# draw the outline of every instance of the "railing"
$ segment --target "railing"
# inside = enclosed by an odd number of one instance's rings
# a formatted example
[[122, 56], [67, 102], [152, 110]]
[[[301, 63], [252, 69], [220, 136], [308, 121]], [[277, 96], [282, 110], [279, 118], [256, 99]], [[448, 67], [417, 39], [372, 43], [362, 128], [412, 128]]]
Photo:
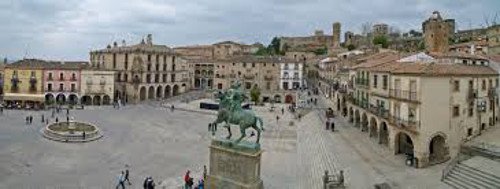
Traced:
[[375, 106], [370, 104], [370, 109], [369, 107], [368, 111], [380, 117], [387, 119], [389, 118], [389, 110], [388, 110], [383, 107]]
[[395, 125], [399, 127], [407, 129], [411, 131], [417, 131], [417, 129], [420, 125], [420, 121], [414, 120], [406, 120], [397, 116], [391, 115], [389, 117], [390, 122]]
[[470, 100], [468, 101], [475, 99], [477, 97], [477, 93], [472, 89], [469, 89], [467, 92], [467, 100]]
[[448, 165], [443, 169], [441, 177], [441, 181], [443, 181], [453, 168], [459, 163], [460, 153], [461, 153], [459, 149], [459, 152], [456, 157], [452, 159]]
[[53, 77], [48, 77], [48, 81], [52, 81], [53, 79]]
[[395, 89], [390, 89], [389, 92], [389, 96], [393, 98], [417, 102], [418, 101], [417, 94], [416, 92], [412, 91], [403, 90]]

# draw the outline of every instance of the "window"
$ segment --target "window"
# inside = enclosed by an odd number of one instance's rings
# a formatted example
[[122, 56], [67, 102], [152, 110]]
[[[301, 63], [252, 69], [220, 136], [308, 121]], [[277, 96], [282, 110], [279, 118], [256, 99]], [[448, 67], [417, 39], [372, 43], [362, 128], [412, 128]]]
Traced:
[[159, 83], [159, 74], [155, 74], [155, 83]]
[[493, 88], [493, 84], [492, 79], [489, 79], [489, 87], [490, 89]]
[[156, 72], [157, 70], [158, 72], [160, 67], [158, 63], [155, 65]]
[[459, 110], [459, 106], [457, 105], [458, 106], [454, 106], [453, 109], [453, 117], [458, 117], [460, 114]]
[[60, 73], [59, 81], [60, 80], [64, 80], [64, 76], [63, 73]]
[[248, 89], [251, 89], [252, 83], [248, 82], [245, 83], [245, 87], [248, 91]]
[[158, 64], [159, 63], [159, 59], [160, 59], [159, 55], [156, 55], [156, 63]]
[[175, 74], [171, 74], [171, 82], [175, 82], [176, 78], [175, 80]]
[[458, 92], [460, 89], [460, 84], [459, 80], [455, 80], [454, 83], [454, 88], [453, 86], [454, 90], [453, 88], [454, 92]]
[[388, 77], [389, 76], [385, 75], [383, 77], [383, 89], [386, 90], [387, 90], [388, 82]]
[[75, 81], [76, 81], [76, 74], [74, 73], [72, 73], [72, 80]]
[[172, 63], [175, 64], [176, 58], [174, 55], [172, 58]]
[[50, 91], [52, 91], [52, 84], [50, 82], [47, 86], [47, 90]]
[[61, 83], [59, 86], [59, 91], [63, 91], [64, 89], [64, 84]]
[[148, 74], [146, 76], [146, 82], [149, 83], [151, 82], [151, 76], [152, 75]]
[[495, 88], [498, 88], [499, 86], [499, 79], [497, 79], [499, 78], [495, 79]]
[[473, 128], [468, 128], [467, 131], [467, 136], [470, 136], [468, 137], [472, 136], [473, 132]]
[[35, 77], [35, 72], [33, 71], [31, 71], [31, 77]]
[[163, 57], [163, 63], [166, 64], [167, 60], [167, 56], [165, 54]]
[[379, 75], [374, 75], [373, 78], [373, 87], [376, 88], [377, 88], [378, 76]]
[[462, 60], [463, 65], [464, 64], [467, 64], [467, 60]]
[[151, 64], [148, 64], [147, 67], [147, 71], [151, 71]]
[[255, 63], [252, 63], [252, 67], [255, 67]]
[[126, 52], [125, 57], [124, 63], [125, 69], [125, 70], [128, 69], [128, 55]]
[[167, 74], [163, 74], [162, 77], [162, 82], [167, 82]]
[[474, 103], [472, 100], [469, 104], [468, 115], [470, 117], [472, 117], [474, 114]]
[[71, 92], [75, 92], [76, 90], [76, 86], [73, 82], [71, 85]]
[[243, 67], [246, 68], [246, 65], [248, 64], [244, 63], [243, 62]]
[[166, 71], [167, 69], [167, 64], [165, 62], [163, 65], [163, 71]]
[[50, 73], [48, 73], [48, 80], [53, 80], [53, 75], [50, 71]]
[[176, 69], [176, 65], [174, 64], [172, 64], [172, 71], [175, 71]]
[[486, 80], [483, 79], [482, 82], [482, 90], [486, 90]]
[[113, 69], [117, 68], [116, 67], [116, 53], [114, 53], [113, 56], [113, 61], [112, 59], [113, 63]]
[[151, 55], [149, 54], [147, 58], [148, 63], [151, 63]]
[[268, 80], [268, 82], [266, 82], [266, 89], [269, 90], [271, 89], [271, 84]]
[[124, 77], [124, 82], [128, 82], [128, 76], [125, 72]]

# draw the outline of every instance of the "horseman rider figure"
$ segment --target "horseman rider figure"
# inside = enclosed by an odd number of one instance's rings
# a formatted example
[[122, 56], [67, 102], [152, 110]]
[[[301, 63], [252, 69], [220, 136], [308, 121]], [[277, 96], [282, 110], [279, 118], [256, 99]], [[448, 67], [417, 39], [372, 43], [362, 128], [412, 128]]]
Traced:
[[241, 137], [233, 142], [238, 143], [246, 136], [245, 130], [250, 127], [257, 131], [257, 138], [256, 142], [258, 145], [260, 138], [260, 133], [264, 130], [263, 126], [263, 122], [261, 118], [255, 115], [254, 111], [248, 110], [242, 110], [241, 104], [246, 98], [244, 94], [240, 88], [242, 84], [238, 81], [237, 81], [231, 85], [230, 89], [223, 93], [219, 93], [220, 107], [219, 112], [218, 110], [217, 120], [212, 123], [212, 126], [215, 126], [219, 123], [225, 122], [224, 128], [226, 127], [229, 135], [225, 138], [230, 139], [232, 135], [230, 128], [230, 124], [238, 125], [240, 128]]

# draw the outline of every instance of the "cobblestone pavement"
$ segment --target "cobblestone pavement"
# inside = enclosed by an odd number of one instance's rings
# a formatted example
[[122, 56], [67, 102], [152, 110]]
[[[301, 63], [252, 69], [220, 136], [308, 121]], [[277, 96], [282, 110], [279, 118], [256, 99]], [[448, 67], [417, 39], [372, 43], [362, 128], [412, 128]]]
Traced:
[[[128, 105], [119, 110], [108, 107], [87, 107], [83, 110], [76, 110], [71, 113], [76, 119], [90, 122], [99, 126], [104, 133], [104, 137], [97, 141], [81, 144], [67, 144], [47, 140], [40, 135], [40, 130], [43, 126], [40, 122], [40, 116], [43, 112], [48, 117], [49, 112], [6, 111], [0, 118], [0, 188], [113, 188], [119, 172], [129, 165], [131, 172], [132, 188], [141, 188], [140, 184], [146, 176], [151, 176], [165, 188], [178, 188], [182, 183], [182, 177], [186, 170], [190, 169], [196, 178], [200, 178], [203, 165], [208, 164], [208, 147], [211, 136], [207, 132], [207, 123], [214, 119], [215, 115], [188, 111], [171, 111], [163, 106], [158, 100], [138, 105]], [[366, 134], [350, 126], [342, 119], [335, 119], [338, 132], [325, 131], [320, 111], [312, 110], [299, 121], [294, 119], [294, 115], [286, 111], [283, 116], [280, 109], [286, 105], [277, 104], [276, 111], [270, 112], [268, 107], [253, 107], [257, 114], [263, 117], [266, 130], [263, 134], [262, 178], [266, 188], [306, 188], [321, 188], [323, 170], [336, 171], [345, 169], [346, 185], [350, 188], [372, 188], [374, 183], [387, 182], [396, 188], [448, 188], [438, 181], [443, 164], [426, 169], [415, 169], [403, 165], [403, 157], [391, 155], [388, 149], [380, 146]], [[35, 123], [29, 126], [24, 124], [24, 117], [29, 114], [33, 114]], [[184, 97], [162, 103], [172, 103], [179, 107], [183, 107], [181, 102], [175, 101]], [[225, 135], [225, 130], [219, 130], [218, 135]], [[193, 93], [193, 99], [200, 97]], [[197, 106], [183, 106], [187, 108]], [[320, 99], [321, 104], [326, 103]], [[280, 117], [278, 122], [276, 116]]]

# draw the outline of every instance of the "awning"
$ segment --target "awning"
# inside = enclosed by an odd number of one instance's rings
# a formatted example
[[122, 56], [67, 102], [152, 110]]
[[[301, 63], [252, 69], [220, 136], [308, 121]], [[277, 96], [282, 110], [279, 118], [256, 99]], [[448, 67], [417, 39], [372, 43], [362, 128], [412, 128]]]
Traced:
[[45, 100], [45, 96], [42, 94], [31, 94], [13, 93], [5, 93], [3, 99], [6, 101], [29, 101], [44, 102]]

